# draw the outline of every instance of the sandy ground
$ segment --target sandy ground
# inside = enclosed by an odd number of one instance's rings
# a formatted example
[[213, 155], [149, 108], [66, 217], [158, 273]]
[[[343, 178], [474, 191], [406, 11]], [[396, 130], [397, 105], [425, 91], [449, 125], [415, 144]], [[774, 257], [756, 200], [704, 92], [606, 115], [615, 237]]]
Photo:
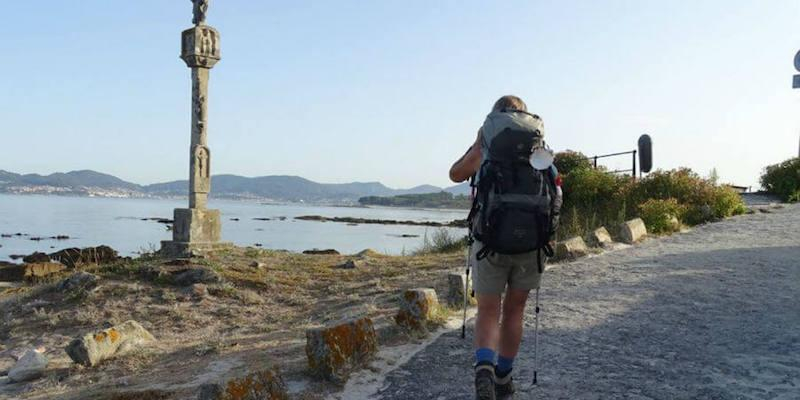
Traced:
[[[539, 385], [530, 387], [533, 369], [533, 319], [529, 309], [526, 319], [527, 329], [514, 371], [521, 399], [800, 399], [800, 213], [800, 205], [789, 205], [704, 226], [682, 233], [555, 267], [546, 276], [541, 294]], [[384, 377], [384, 386], [367, 396], [360, 392], [358, 398], [393, 399], [472, 399], [472, 337], [462, 340], [457, 329], [443, 334], [407, 362]]]

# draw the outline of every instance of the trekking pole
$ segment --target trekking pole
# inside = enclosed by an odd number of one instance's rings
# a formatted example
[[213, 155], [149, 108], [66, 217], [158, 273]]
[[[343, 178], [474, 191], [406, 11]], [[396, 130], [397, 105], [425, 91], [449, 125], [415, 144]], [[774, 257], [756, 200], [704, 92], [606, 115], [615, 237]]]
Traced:
[[469, 263], [470, 255], [470, 246], [468, 240], [468, 244], [466, 252], [466, 269], [464, 285], [463, 292], [463, 317], [461, 333], [461, 338], [465, 340], [466, 324], [466, 318], [468, 298], [469, 282], [470, 267]]
[[535, 297], [535, 316], [534, 339], [534, 364], [533, 381], [532, 385], [536, 385], [538, 380], [538, 331], [540, 310], [539, 305], [539, 289], [537, 287]]

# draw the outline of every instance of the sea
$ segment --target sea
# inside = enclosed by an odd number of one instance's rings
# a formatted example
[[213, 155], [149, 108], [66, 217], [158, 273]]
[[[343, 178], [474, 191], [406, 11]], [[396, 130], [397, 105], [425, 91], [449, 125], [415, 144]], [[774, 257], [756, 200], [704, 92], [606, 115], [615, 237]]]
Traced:
[[[37, 251], [49, 253], [65, 248], [109, 245], [124, 256], [134, 256], [159, 249], [161, 240], [171, 240], [171, 233], [167, 224], [159, 223], [156, 218], [172, 219], [173, 208], [187, 208], [187, 200], [175, 199], [77, 197], [38, 195], [0, 195], [0, 261], [11, 261], [11, 255], [26, 255]], [[368, 248], [383, 253], [397, 255], [413, 253], [423, 245], [425, 239], [440, 229], [447, 229], [452, 235], [466, 235], [465, 228], [443, 228], [419, 226], [357, 224], [295, 220], [296, 216], [317, 215], [328, 217], [346, 217], [400, 220], [445, 222], [466, 218], [467, 210], [407, 209], [383, 207], [349, 207], [296, 204], [275, 204], [250, 201], [211, 199], [208, 206], [222, 211], [222, 239], [239, 245], [299, 252], [311, 249], [335, 249], [344, 254], [352, 254]], [[56, 239], [59, 235], [69, 239]]]

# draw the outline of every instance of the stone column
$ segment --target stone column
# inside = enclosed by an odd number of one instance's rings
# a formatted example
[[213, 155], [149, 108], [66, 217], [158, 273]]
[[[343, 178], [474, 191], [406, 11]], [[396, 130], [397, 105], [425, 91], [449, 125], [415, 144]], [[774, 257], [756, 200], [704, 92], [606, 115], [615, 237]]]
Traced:
[[219, 210], [207, 209], [207, 199], [211, 184], [210, 162], [211, 156], [207, 141], [207, 117], [208, 85], [210, 69], [220, 60], [220, 35], [215, 29], [205, 24], [205, 16], [208, 6], [208, 1], [194, 0], [195, 15], [193, 20], [195, 26], [182, 32], [182, 46], [181, 57], [191, 70], [192, 85], [189, 196], [189, 209], [174, 209], [173, 241], [163, 241], [161, 251], [165, 256], [182, 257], [190, 256], [193, 252], [210, 250], [231, 245], [228, 243], [221, 243], [221, 220]]

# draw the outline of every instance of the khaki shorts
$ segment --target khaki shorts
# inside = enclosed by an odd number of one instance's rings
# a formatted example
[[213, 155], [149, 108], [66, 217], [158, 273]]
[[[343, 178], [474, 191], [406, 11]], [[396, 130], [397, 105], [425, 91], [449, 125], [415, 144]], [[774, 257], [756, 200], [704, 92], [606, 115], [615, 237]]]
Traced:
[[[538, 251], [527, 253], [511, 255], [497, 254], [491, 254], [480, 260], [476, 260], [476, 254], [483, 246], [482, 242], [476, 241], [472, 244], [470, 251], [470, 263], [472, 270], [473, 287], [476, 294], [501, 294], [505, 291], [506, 285], [511, 288], [523, 290], [531, 290], [539, 287], [541, 278], [538, 268], [537, 257]], [[545, 256], [542, 250], [541, 254], [543, 266]]]

